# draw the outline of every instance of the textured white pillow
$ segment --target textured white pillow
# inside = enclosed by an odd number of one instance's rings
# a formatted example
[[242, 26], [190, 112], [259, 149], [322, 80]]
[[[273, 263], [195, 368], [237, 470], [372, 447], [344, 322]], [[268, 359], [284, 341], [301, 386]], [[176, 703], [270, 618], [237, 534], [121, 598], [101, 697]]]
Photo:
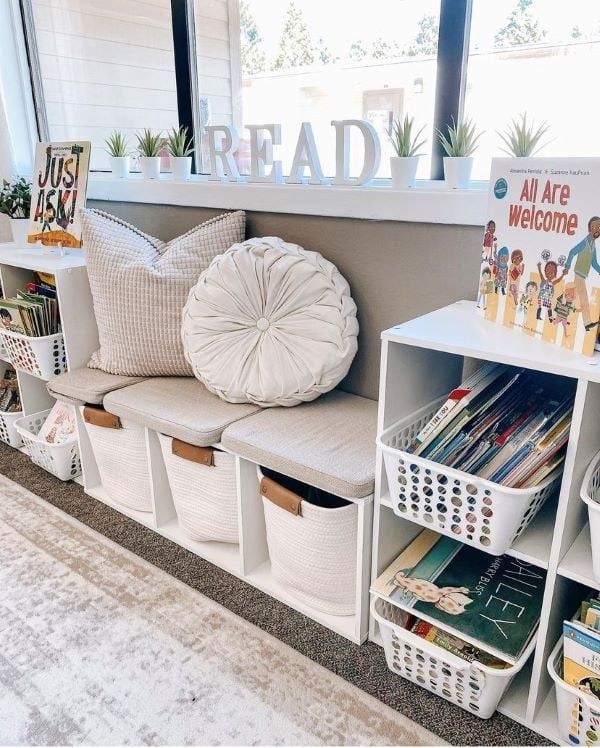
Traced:
[[147, 235], [118, 218], [94, 209], [82, 211], [83, 235], [87, 266], [99, 334], [100, 349], [93, 354], [88, 366], [112, 374], [132, 376], [192, 376], [192, 371], [185, 358], [181, 338], [181, 313], [190, 290], [214, 257], [245, 238], [245, 214], [241, 211], [222, 215], [201, 224], [185, 234], [167, 243]]
[[278, 405], [289, 406], [312, 400], [335, 387], [348, 371], [357, 350], [358, 325], [355, 306], [348, 284], [334, 265], [319, 254], [273, 236], [249, 240], [232, 247], [224, 254], [215, 258], [191, 291], [183, 312], [182, 335], [186, 356], [196, 376], [211, 391], [228, 401], [238, 403], [250, 402], [265, 407]]

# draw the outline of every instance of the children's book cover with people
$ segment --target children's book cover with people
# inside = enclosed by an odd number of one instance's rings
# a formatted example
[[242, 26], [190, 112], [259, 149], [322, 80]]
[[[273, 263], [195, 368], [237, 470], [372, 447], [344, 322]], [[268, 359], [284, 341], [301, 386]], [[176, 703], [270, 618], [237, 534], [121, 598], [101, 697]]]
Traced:
[[592, 355], [598, 337], [600, 316], [600, 158], [499, 158], [492, 161], [487, 219], [482, 243], [477, 300], [478, 311], [487, 319], [571, 351]]
[[82, 232], [80, 210], [85, 206], [91, 145], [89, 141], [78, 142], [38, 143], [36, 147], [28, 243], [34, 244], [38, 242], [46, 246], [61, 246], [67, 248], [80, 248]]

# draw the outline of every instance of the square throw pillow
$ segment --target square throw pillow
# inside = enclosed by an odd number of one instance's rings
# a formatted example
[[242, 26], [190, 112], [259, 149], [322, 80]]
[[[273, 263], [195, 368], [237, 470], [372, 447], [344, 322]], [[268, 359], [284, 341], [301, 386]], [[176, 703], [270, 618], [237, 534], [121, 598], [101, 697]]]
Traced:
[[99, 335], [100, 349], [93, 354], [88, 366], [113, 374], [132, 376], [193, 376], [193, 371], [185, 356], [181, 336], [182, 311], [190, 291], [214, 257], [225, 252], [232, 245], [245, 239], [245, 213], [241, 211], [225, 214], [205, 222], [167, 243], [147, 235], [118, 218], [95, 209], [82, 210], [83, 237], [88, 271]]

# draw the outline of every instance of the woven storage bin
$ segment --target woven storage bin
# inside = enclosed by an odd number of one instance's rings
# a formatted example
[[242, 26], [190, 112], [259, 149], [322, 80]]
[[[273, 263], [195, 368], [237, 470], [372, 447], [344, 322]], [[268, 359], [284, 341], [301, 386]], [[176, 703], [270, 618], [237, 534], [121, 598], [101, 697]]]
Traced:
[[600, 740], [600, 703], [597, 698], [591, 697], [563, 681], [562, 677], [563, 667], [563, 642], [561, 637], [548, 659], [547, 667], [555, 686], [556, 701], [559, 731], [559, 736], [566, 744], [581, 745], [597, 745]]
[[0, 342], [6, 350], [6, 357], [15, 369], [27, 372], [43, 379], [48, 380], [62, 373], [67, 370], [67, 365], [63, 334], [61, 333], [43, 337], [31, 337], [3, 330], [0, 334]]
[[[239, 542], [236, 468], [235, 456], [219, 450], [212, 450], [213, 465], [202, 464], [173, 453], [173, 445], [183, 444], [159, 433], [159, 438], [175, 508], [181, 528], [190, 538], [199, 541], [217, 541], [236, 544]], [[193, 457], [194, 448], [187, 445], [182, 445], [185, 449], [181, 449], [181, 454], [188, 450]], [[210, 453], [206, 450], [202, 450], [206, 454]]]
[[384, 459], [393, 511], [399, 516], [494, 555], [502, 555], [509, 549], [516, 538], [524, 531], [550, 494], [558, 487], [561, 471], [557, 471], [537, 487], [520, 489], [503, 486], [411, 454], [405, 451], [422, 428], [437, 411], [440, 405], [445, 401], [445, 397], [428, 405], [385, 430], [378, 440]]
[[51, 410], [47, 410], [20, 418], [15, 421], [14, 426], [22, 440], [25, 451], [34, 463], [61, 480], [65, 481], [73, 479], [81, 474], [81, 464], [77, 436], [60, 444], [50, 444], [38, 438], [38, 434]]
[[301, 505], [300, 514], [296, 515], [270, 501], [264, 494], [266, 483], [262, 472], [259, 468], [258, 473], [261, 481], [268, 547], [273, 576], [300, 601], [323, 613], [335, 615], [354, 615], [356, 607], [357, 541], [358, 517], [358, 506], [352, 502], [338, 508], [325, 508], [312, 504], [289, 491]]
[[590, 464], [585, 474], [580, 494], [582, 500], [586, 503], [588, 510], [592, 553], [593, 573], [596, 580], [600, 582], [600, 465], [600, 451], [594, 458]]
[[407, 616], [405, 612], [388, 602], [375, 597], [371, 604], [371, 615], [378, 624], [383, 642], [388, 668], [395, 673], [457, 705], [483, 719], [488, 719], [494, 714], [499, 702], [514, 676], [520, 671], [535, 647], [535, 636], [516, 665], [502, 670], [493, 669], [476, 662], [469, 663], [436, 645], [425, 640], [403, 627]]
[[106, 413], [100, 409], [83, 407], [81, 408], [86, 430], [89, 437], [104, 490], [111, 501], [137, 511], [151, 512], [153, 508], [145, 430], [143, 426], [127, 420], [114, 419], [121, 427], [115, 428], [98, 425], [87, 420], [96, 413]]
[[9, 413], [7, 412], [0, 412], [0, 440], [15, 448], [21, 447], [23, 443], [20, 435], [15, 426], [15, 422], [23, 416], [22, 412]]

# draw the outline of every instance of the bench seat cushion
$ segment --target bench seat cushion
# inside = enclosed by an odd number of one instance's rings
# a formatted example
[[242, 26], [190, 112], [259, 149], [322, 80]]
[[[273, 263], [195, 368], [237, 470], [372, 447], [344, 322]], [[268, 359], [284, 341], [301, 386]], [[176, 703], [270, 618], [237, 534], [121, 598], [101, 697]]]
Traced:
[[162, 377], [148, 379], [138, 384], [112, 392], [104, 398], [104, 407], [107, 411], [124, 419], [128, 419], [161, 433], [197, 446], [209, 446], [220, 441], [223, 430], [232, 423], [251, 415], [259, 410], [257, 406], [245, 404], [237, 405], [225, 402], [208, 391], [199, 381], [191, 377]]
[[84, 404], [92, 404], [99, 405], [103, 403], [104, 396], [108, 393], [143, 381], [144, 377], [132, 377], [108, 374], [102, 371], [84, 367], [61, 374], [50, 380], [47, 385], [48, 393], [59, 400], [77, 405]]
[[334, 390], [315, 401], [290, 408], [278, 408], [266, 410], [227, 427], [222, 436], [222, 444], [228, 449], [254, 462], [339, 496], [350, 498], [365, 498], [374, 493], [375, 449], [377, 414], [377, 402], [338, 390]]

